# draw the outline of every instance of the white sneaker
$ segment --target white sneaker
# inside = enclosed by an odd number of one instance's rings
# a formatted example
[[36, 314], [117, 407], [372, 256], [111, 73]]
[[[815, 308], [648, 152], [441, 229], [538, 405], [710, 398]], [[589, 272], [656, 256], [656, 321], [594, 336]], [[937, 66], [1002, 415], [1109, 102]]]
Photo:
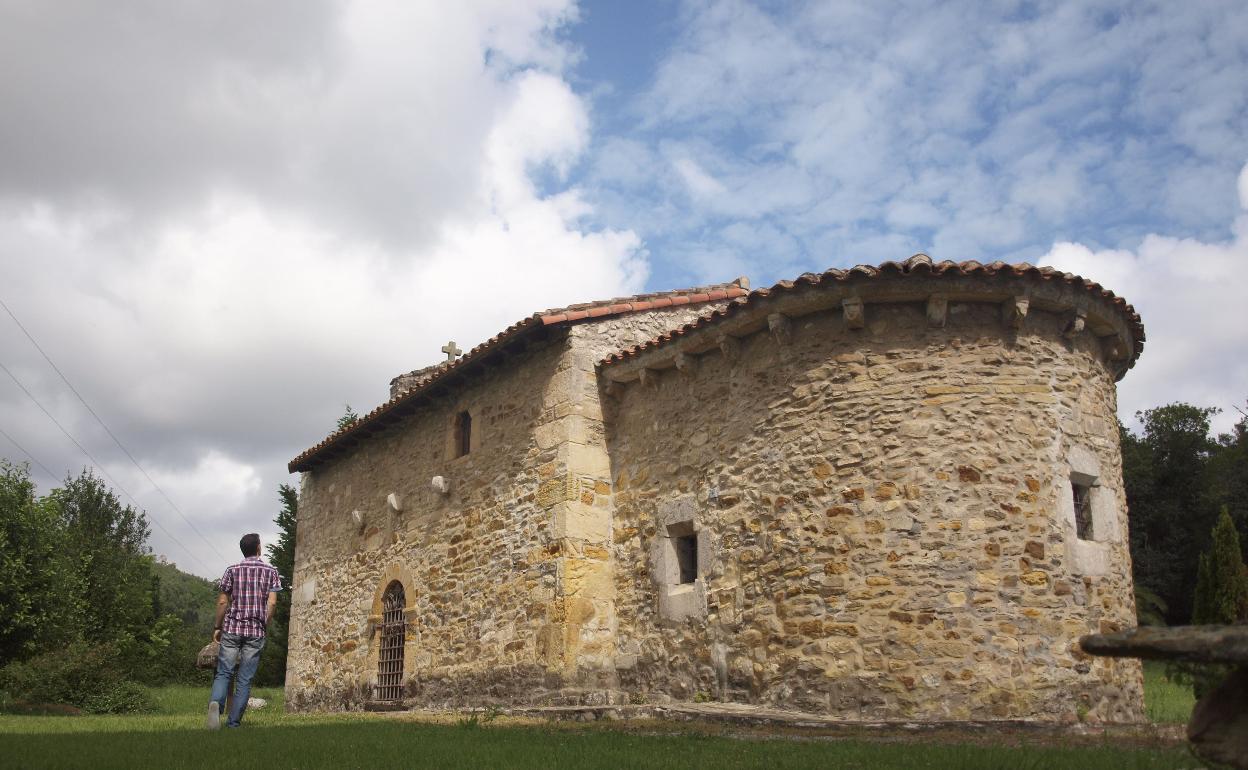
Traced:
[[215, 701], [211, 701], [208, 705], [206, 727], [211, 730], [216, 730], [220, 728], [220, 715], [219, 704]]

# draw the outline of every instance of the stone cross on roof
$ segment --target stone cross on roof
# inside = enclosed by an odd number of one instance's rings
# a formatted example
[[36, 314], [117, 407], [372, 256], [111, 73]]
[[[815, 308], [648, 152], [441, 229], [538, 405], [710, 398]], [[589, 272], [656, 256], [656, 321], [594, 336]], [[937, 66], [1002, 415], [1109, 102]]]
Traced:
[[459, 349], [454, 341], [450, 341], [440, 349], [441, 351], [447, 355], [447, 362], [454, 361], [457, 356], [461, 355], [463, 351]]

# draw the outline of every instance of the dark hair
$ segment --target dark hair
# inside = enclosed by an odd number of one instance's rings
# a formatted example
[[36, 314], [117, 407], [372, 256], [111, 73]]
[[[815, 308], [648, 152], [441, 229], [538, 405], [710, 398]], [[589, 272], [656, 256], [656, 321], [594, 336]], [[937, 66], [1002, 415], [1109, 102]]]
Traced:
[[240, 541], [240, 548], [244, 557], [259, 556], [260, 544], [260, 538], [258, 534], [254, 533], [250, 533], [243, 536]]

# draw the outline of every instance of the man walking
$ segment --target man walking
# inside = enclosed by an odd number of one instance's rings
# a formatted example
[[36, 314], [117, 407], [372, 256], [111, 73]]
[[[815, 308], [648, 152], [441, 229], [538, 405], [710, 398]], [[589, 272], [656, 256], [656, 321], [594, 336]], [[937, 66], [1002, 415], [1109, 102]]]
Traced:
[[260, 559], [260, 535], [253, 533], [242, 536], [239, 545], [245, 560], [227, 568], [220, 583], [213, 637], [220, 645], [216, 671], [207, 716], [207, 727], [218, 730], [232, 679], [235, 685], [226, 727], [239, 727], [246, 708], [252, 681], [260, 661], [260, 654], [265, 644], [266, 627], [276, 605], [277, 592], [281, 590], [280, 578], [275, 568]]

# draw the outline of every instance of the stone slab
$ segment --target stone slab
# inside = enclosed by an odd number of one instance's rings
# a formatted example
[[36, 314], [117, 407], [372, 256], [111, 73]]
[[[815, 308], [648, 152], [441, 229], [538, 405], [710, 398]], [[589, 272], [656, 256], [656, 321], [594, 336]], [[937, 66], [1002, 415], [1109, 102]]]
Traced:
[[1177, 743], [1184, 739], [1180, 725], [1162, 725], [1146, 722], [1123, 724], [1089, 723], [1057, 723], [1046, 720], [1018, 719], [983, 720], [872, 720], [850, 719], [742, 703], [716, 702], [674, 702], [662, 704], [636, 704], [469, 708], [452, 712], [397, 706], [391, 716], [425, 722], [441, 722], [449, 718], [462, 719], [465, 715], [497, 713], [501, 716], [555, 721], [652, 720], [730, 725], [790, 731], [807, 732], [811, 735], [879, 736], [932, 735], [946, 734], [967, 737], [982, 735], [1088, 736], [1098, 738], [1145, 738]]

